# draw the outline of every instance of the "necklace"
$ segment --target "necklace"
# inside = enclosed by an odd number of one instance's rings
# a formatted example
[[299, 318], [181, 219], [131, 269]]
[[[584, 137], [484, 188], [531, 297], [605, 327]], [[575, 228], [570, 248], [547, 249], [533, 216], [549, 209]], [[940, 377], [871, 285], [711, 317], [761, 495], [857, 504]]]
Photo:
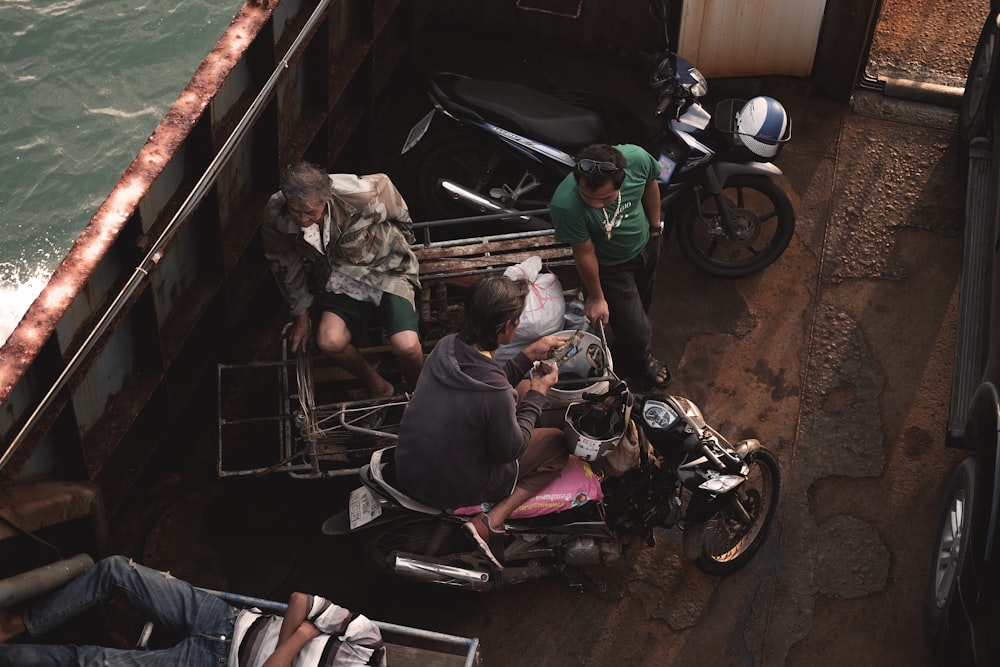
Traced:
[[618, 218], [621, 208], [621, 193], [619, 189], [616, 207], [614, 214], [609, 218], [606, 207], [600, 208], [604, 218], [604, 227], [608, 241], [612, 238], [612, 229], [620, 223], [620, 219]]

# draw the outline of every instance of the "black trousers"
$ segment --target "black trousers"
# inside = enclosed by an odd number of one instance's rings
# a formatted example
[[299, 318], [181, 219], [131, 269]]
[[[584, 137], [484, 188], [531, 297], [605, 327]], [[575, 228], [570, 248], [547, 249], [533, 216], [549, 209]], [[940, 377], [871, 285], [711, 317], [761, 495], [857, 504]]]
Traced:
[[647, 314], [653, 296], [656, 269], [660, 253], [661, 237], [652, 237], [639, 255], [620, 265], [599, 268], [599, 278], [608, 305], [610, 317], [609, 324], [613, 334], [613, 341], [610, 345], [615, 370], [619, 375], [628, 377], [643, 376], [645, 365], [651, 353], [652, 326]]

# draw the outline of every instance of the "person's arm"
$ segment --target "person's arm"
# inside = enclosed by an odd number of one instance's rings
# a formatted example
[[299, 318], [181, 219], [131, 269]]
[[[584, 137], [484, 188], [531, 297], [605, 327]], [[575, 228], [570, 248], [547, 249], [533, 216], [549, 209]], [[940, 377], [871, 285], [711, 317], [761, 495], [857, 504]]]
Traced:
[[290, 345], [291, 352], [296, 352], [301, 348], [305, 353], [311, 336], [311, 325], [308, 312], [307, 310], [293, 318], [292, 326], [287, 335]]
[[547, 359], [561, 346], [567, 342], [568, 336], [548, 335], [540, 338], [525, 347], [523, 351], [530, 361], [542, 361]]
[[540, 363], [534, 370], [529, 380], [529, 389], [537, 392], [545, 396], [554, 384], [558, 383], [558, 365], [555, 363]]
[[650, 229], [651, 236], [659, 236], [662, 230], [662, 221], [660, 203], [660, 193], [657, 180], [653, 180], [647, 184], [642, 196], [642, 204]]
[[290, 596], [279, 633], [279, 645], [292, 634], [302, 622], [306, 620], [312, 596], [299, 592], [293, 592]]
[[309, 290], [302, 256], [294, 246], [288, 235], [279, 230], [275, 221], [277, 212], [271, 209], [276, 205], [273, 201], [269, 202], [264, 222], [261, 226], [261, 236], [264, 253], [277, 284], [289, 308], [293, 321], [293, 326], [288, 335], [294, 352], [309, 338], [311, 333], [309, 325], [308, 312], [314, 298]]
[[[261, 667], [291, 667], [295, 658], [307, 642], [321, 634], [319, 630], [311, 623], [303, 620], [286, 639], [280, 640], [274, 652], [267, 659]], [[285, 631], [285, 626], [283, 621], [281, 632]]]
[[307, 641], [319, 635], [320, 631], [311, 623], [306, 620], [313, 596], [299, 592], [293, 592], [289, 599], [279, 632], [278, 643], [274, 652], [264, 663], [262, 667], [279, 667], [291, 664], [295, 657]]
[[577, 270], [586, 293], [586, 297], [584, 313], [588, 321], [596, 324], [597, 320], [607, 325], [610, 316], [607, 303], [604, 296], [599, 277], [599, 267], [594, 246], [592, 239], [584, 242], [571, 244]]
[[361, 177], [373, 183], [373, 188], [371, 204], [377, 210], [384, 207], [388, 220], [396, 224], [409, 244], [414, 244], [415, 238], [412, 227], [412, 220], [406, 202], [387, 174], [379, 173]]

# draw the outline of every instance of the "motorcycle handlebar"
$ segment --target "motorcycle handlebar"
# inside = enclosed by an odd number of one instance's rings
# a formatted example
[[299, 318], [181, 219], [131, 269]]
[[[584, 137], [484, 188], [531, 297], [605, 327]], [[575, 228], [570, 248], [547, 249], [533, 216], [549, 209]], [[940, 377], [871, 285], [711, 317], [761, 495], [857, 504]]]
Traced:
[[655, 112], [655, 116], [658, 117], [662, 115], [666, 112], [672, 101], [672, 95], [665, 94], [661, 96], [660, 101], [656, 108]]
[[598, 376], [582, 378], [575, 378], [559, 381], [552, 386], [557, 389], [562, 389], [586, 387], [602, 382], [613, 382], [618, 380], [611, 376], [606, 375], [604, 376]]
[[[598, 403], [612, 396], [621, 395], [627, 390], [625, 383], [619, 380], [615, 384], [611, 386], [607, 392], [599, 393], [583, 392], [581, 398], [585, 401]], [[602, 378], [588, 378], [588, 382], [600, 381]], [[605, 378], [611, 380], [615, 378]]]

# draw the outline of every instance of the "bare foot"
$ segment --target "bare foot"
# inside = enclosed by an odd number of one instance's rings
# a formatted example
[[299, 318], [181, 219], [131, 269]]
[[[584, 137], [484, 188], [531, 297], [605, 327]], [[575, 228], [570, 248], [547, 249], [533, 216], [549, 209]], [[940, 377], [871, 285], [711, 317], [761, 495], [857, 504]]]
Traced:
[[384, 379], [381, 379], [381, 383], [375, 387], [369, 388], [370, 393], [372, 398], [389, 398], [395, 395], [395, 389], [393, 385]]
[[0, 610], [0, 643], [3, 643], [18, 636], [26, 631], [26, 628], [22, 617], [18, 614], [4, 610]]

